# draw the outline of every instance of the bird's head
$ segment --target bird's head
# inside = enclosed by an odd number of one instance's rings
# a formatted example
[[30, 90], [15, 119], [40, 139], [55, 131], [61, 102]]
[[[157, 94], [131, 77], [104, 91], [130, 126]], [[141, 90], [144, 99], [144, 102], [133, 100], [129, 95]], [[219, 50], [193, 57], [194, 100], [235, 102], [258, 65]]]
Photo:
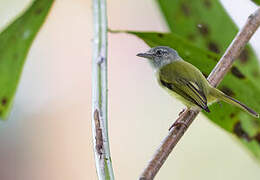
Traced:
[[149, 59], [152, 65], [155, 69], [158, 69], [174, 61], [182, 60], [181, 58], [175, 50], [169, 47], [165, 46], [159, 46], [152, 48], [144, 53], [138, 53], [137, 56]]

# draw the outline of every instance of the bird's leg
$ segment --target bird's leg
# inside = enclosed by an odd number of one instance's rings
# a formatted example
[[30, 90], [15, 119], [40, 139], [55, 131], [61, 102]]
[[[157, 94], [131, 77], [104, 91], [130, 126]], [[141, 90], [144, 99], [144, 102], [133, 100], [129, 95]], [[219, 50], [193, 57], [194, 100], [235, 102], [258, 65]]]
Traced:
[[180, 117], [185, 110], [185, 108], [181, 109], [183, 110], [178, 114]]
[[184, 114], [182, 113], [184, 113], [186, 109], [183, 109], [179, 114], [179, 118], [170, 126], [169, 131], [174, 127], [179, 127], [184, 126], [186, 130], [188, 127], [188, 125], [184, 122], [180, 120], [181, 118]]

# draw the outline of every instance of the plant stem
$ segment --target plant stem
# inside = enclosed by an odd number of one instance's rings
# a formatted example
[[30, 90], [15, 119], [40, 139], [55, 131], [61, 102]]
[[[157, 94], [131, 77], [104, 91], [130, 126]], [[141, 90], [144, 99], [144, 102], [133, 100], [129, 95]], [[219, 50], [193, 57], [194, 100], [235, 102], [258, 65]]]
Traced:
[[[226, 74], [231, 67], [234, 61], [239, 55], [247, 43], [260, 25], [260, 7], [254, 14], [250, 15], [245, 25], [239, 32], [230, 45], [218, 63], [212, 71], [208, 78], [210, 84], [215, 87], [219, 84]], [[199, 114], [200, 110], [192, 110], [186, 109], [178, 118], [176, 121], [183, 122], [184, 126], [180, 123], [180, 126], [174, 127], [170, 130], [168, 135], [163, 141], [153, 157], [141, 175], [139, 180], [149, 180], [153, 179], [158, 172], [165, 161], [175, 146], [181, 138], [187, 129], [196, 117]]]
[[110, 153], [109, 144], [108, 132], [107, 117], [107, 23], [106, 4], [106, 0], [93, 0], [93, 13], [94, 21], [93, 19], [94, 31], [93, 47], [92, 82], [92, 129], [94, 149], [95, 158], [96, 166], [97, 173], [99, 180], [113, 180], [114, 178]]

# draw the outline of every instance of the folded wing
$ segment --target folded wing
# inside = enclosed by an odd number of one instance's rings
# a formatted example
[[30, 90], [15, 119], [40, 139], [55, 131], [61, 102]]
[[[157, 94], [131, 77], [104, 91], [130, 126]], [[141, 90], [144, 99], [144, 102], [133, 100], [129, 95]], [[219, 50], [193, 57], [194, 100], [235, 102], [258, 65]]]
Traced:
[[210, 112], [210, 111], [207, 105], [207, 99], [205, 94], [204, 89], [201, 85], [201, 84], [197, 79], [197, 78], [192, 76], [187, 70], [186, 74], [185, 72], [188, 68], [183, 67], [183, 63], [181, 68], [177, 66], [176, 68], [176, 64], [170, 64], [163, 67], [160, 71], [159, 76], [159, 80], [163, 86], [172, 91], [178, 94], [184, 98], [186, 100], [200, 107], [205, 110], [205, 111]]

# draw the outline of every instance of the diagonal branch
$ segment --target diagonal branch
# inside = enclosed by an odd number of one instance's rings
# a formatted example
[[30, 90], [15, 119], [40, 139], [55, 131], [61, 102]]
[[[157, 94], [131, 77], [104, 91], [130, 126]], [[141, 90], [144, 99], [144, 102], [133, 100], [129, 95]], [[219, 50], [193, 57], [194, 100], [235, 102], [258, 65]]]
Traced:
[[97, 173], [99, 180], [104, 180], [108, 179], [113, 180], [114, 178], [111, 159], [110, 154], [108, 134], [107, 119], [107, 25], [106, 4], [106, 0], [93, 0], [93, 13], [94, 21], [93, 19], [94, 31], [93, 48], [92, 83], [92, 129], [94, 149]]
[[[210, 84], [215, 87], [219, 84], [231, 67], [233, 62], [239, 55], [247, 43], [260, 25], [260, 7], [254, 14], [250, 15], [245, 25], [239, 32], [230, 45], [218, 63], [212, 71], [208, 78]], [[177, 127], [172, 128], [166, 138], [165, 138], [153, 157], [141, 175], [139, 180], [149, 180], [153, 179], [175, 146], [181, 138], [185, 132], [187, 127], [191, 124], [198, 114], [199, 114], [200, 110], [192, 110], [186, 109], [176, 121], [181, 122], [187, 126], [182, 125]]]

